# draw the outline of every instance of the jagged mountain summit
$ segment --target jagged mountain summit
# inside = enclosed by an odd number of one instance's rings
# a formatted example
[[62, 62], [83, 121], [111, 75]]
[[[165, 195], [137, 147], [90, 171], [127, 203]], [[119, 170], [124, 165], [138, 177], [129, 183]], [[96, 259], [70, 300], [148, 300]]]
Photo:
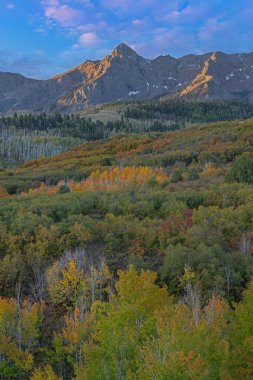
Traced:
[[253, 102], [253, 53], [235, 54], [225, 54], [221, 52], [214, 52], [201, 55], [189, 55], [179, 58], [174, 58], [169, 55], [161, 56], [151, 60], [143, 58], [125, 44], [121, 44], [114, 49], [112, 53], [101, 60], [92, 61], [88, 60], [79, 66], [47, 80], [40, 80], [30, 79], [18, 74], [0, 72], [0, 112], [5, 113], [17, 111], [42, 112], [52, 112], [56, 111], [67, 112], [79, 111], [94, 105], [120, 101], [148, 100], [157, 98], [201, 100], [210, 99], [236, 100], [246, 102]]

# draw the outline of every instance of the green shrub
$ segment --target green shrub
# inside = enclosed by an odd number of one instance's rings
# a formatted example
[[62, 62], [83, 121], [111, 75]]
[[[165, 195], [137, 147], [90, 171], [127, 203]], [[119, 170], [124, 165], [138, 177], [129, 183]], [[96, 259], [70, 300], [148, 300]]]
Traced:
[[234, 164], [230, 170], [227, 175], [227, 180], [230, 182], [248, 183], [251, 184], [253, 183], [253, 158], [251, 157], [245, 156], [241, 156], [236, 159]]
[[60, 194], [65, 194], [70, 192], [70, 189], [68, 185], [64, 184], [59, 187], [61, 188], [59, 188], [57, 193]]

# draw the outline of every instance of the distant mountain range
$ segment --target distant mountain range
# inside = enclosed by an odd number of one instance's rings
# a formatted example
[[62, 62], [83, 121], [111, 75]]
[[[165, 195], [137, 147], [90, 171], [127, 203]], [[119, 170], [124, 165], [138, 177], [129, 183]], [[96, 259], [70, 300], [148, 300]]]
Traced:
[[174, 58], [169, 55], [165, 56], [160, 56], [152, 60], [143, 58], [125, 44], [121, 44], [102, 60], [93, 61], [89, 60], [77, 67], [47, 80], [38, 80], [26, 78], [22, 75], [5, 72], [0, 72], [0, 112], [5, 113], [17, 111], [30, 112], [72, 112], [79, 111], [92, 106], [105, 103], [155, 99], [157, 98], [199, 100], [210, 99], [237, 100], [243, 102], [253, 102], [253, 53], [235, 54], [225, 54], [221, 52], [214, 52], [201, 55], [188, 55], [181, 58]]

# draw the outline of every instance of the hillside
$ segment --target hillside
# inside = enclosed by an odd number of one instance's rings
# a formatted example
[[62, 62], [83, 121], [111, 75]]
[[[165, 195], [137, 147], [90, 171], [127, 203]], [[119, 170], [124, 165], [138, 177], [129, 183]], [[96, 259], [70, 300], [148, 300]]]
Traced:
[[193, 100], [213, 99], [236, 100], [243, 102], [253, 102], [253, 53], [235, 54], [225, 54], [221, 52], [214, 52], [201, 55], [189, 55], [179, 58], [174, 58], [170, 56], [161, 56], [151, 60], [143, 58], [125, 44], [121, 44], [114, 49], [112, 53], [100, 61], [87, 61], [75, 68], [47, 80], [34, 80], [26, 78], [18, 74], [0, 73], [0, 112], [5, 113], [17, 111], [28, 112], [52, 112], [56, 111], [67, 112], [79, 111], [98, 104], [142, 100], [148, 100], [156, 98], [182, 99]]
[[253, 119], [243, 121], [230, 121], [197, 125], [181, 130], [162, 132], [152, 132], [119, 136], [109, 139], [96, 141], [87, 143], [57, 156], [30, 161], [15, 170], [1, 171], [0, 178], [1, 184], [6, 187], [11, 193], [24, 190], [28, 187], [38, 186], [40, 182], [55, 183], [63, 179], [81, 179], [85, 177], [97, 168], [104, 167], [140, 165], [163, 167], [171, 171], [174, 165], [180, 169], [187, 171], [191, 166], [197, 166], [201, 172], [203, 165], [210, 163], [217, 167], [221, 166], [225, 168], [239, 155], [243, 154], [252, 155], [252, 137]]
[[[242, 121], [226, 121], [192, 126], [182, 130], [121, 135], [108, 139], [89, 142], [56, 156], [30, 161], [15, 169], [3, 170], [0, 175], [0, 348], [2, 352], [0, 370], [4, 379], [31, 379], [82, 380], [84, 375], [91, 380], [106, 378], [117, 379], [119, 373], [118, 362], [124, 357], [122, 379], [147, 379], [151, 378], [202, 379], [205, 372], [207, 380], [251, 378], [252, 368], [251, 344], [253, 292], [253, 119]], [[170, 341], [169, 354], [160, 358], [157, 347], [166, 350]]]
[[253, 105], [235, 102], [217, 101], [201, 101], [197, 102], [173, 101], [161, 101], [154, 100], [150, 101], [114, 104], [94, 107], [91, 109], [70, 115], [57, 113], [53, 115], [39, 114], [27, 114], [8, 116], [1, 116], [0, 121], [0, 169], [18, 166], [27, 161], [43, 157], [49, 157], [71, 149], [85, 142], [110, 138], [120, 135], [126, 135], [131, 133], [156, 132], [163, 132], [183, 129], [203, 122], [207, 123], [230, 120], [244, 120], [253, 116]]
[[253, 380], [253, 0], [238, 1], [234, 0], [138, 0], [0, 0], [0, 380]]

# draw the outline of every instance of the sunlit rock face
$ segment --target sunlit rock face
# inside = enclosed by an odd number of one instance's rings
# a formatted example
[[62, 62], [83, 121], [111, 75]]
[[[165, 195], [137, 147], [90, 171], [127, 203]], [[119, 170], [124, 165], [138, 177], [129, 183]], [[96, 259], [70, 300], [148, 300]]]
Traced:
[[102, 60], [92, 61], [87, 61], [79, 66], [64, 73], [47, 80], [37, 80], [26, 78], [18, 74], [0, 73], [0, 112], [4, 113], [17, 111], [50, 112], [60, 111], [65, 112], [75, 112], [91, 106], [104, 103], [164, 98], [197, 100], [210, 99], [238, 100], [245, 102], [253, 102], [253, 53], [245, 54], [225, 54], [221, 52], [214, 52], [202, 55], [188, 55], [177, 59], [170, 56], [161, 56], [151, 60], [145, 59], [124, 44], [120, 44], [111, 53]]

